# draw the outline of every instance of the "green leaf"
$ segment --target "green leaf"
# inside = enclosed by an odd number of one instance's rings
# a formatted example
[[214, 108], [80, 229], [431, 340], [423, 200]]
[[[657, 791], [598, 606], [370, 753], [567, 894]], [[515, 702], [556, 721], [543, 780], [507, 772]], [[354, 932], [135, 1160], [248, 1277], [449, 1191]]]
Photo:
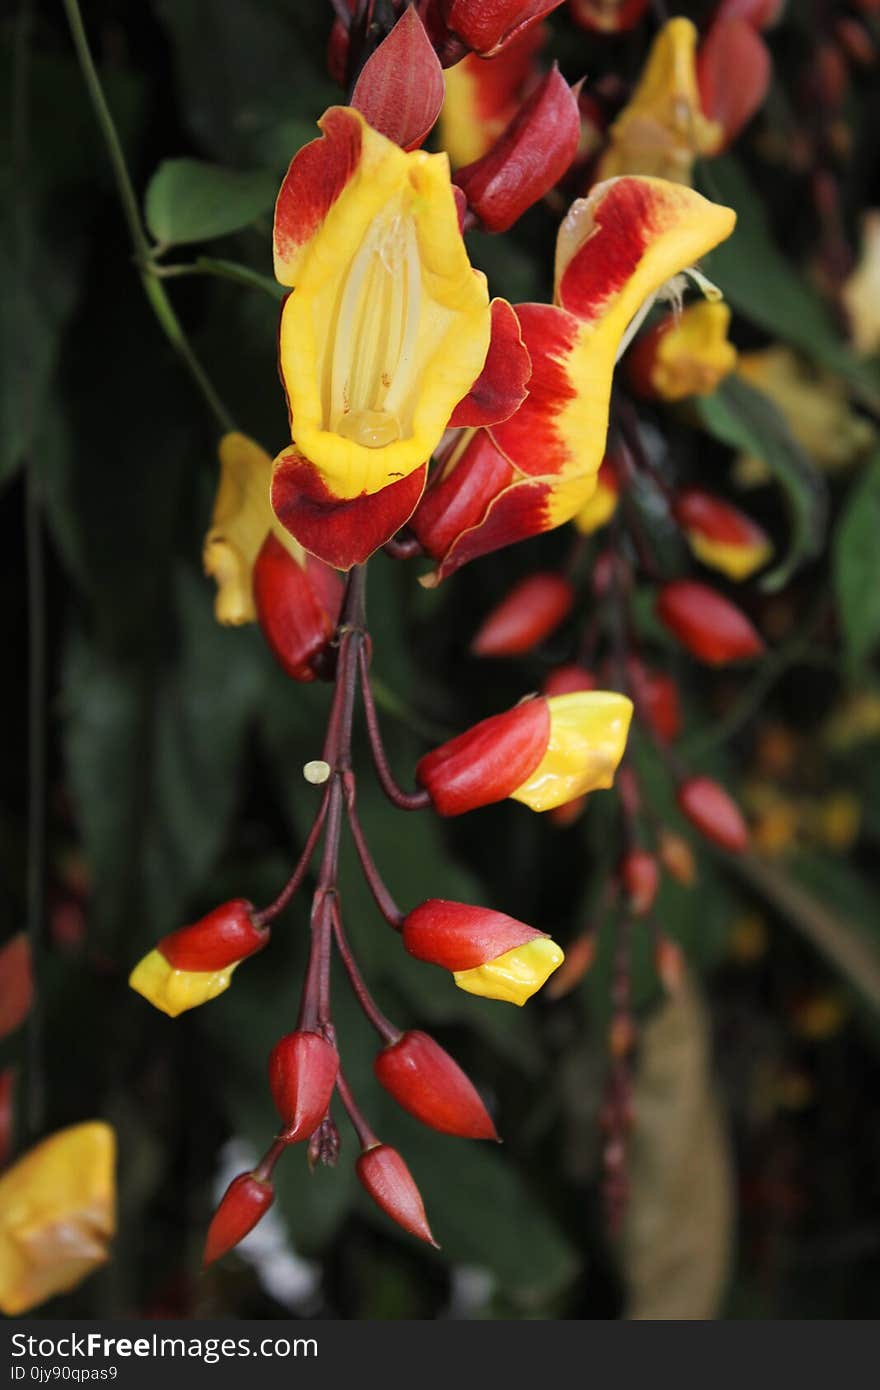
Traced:
[[734, 234], [707, 256], [704, 267], [708, 276], [718, 284], [733, 307], [751, 322], [802, 351], [814, 361], [844, 377], [862, 402], [874, 409], [880, 408], [880, 374], [875, 367], [856, 358], [841, 341], [826, 306], [776, 246], [760, 198], [734, 157], [726, 155], [701, 168], [700, 175], [702, 190], [715, 201], [734, 207], [738, 218]]
[[849, 495], [833, 536], [833, 569], [836, 600], [850, 666], [854, 674], [872, 653], [880, 640], [880, 451], [864, 470]]
[[694, 406], [701, 423], [709, 433], [729, 446], [756, 456], [765, 463], [784, 493], [790, 517], [791, 529], [788, 552], [776, 566], [762, 578], [761, 587], [768, 592], [778, 591], [800, 566], [820, 553], [824, 541], [827, 513], [827, 490], [824, 480], [800, 445], [795, 441], [782, 414], [764, 394], [734, 375], [725, 380], [713, 395], [695, 400]]
[[149, 182], [145, 198], [145, 217], [151, 233], [162, 246], [211, 240], [242, 229], [271, 209], [278, 189], [278, 178], [274, 172], [265, 170], [239, 171], [193, 159], [164, 160]]

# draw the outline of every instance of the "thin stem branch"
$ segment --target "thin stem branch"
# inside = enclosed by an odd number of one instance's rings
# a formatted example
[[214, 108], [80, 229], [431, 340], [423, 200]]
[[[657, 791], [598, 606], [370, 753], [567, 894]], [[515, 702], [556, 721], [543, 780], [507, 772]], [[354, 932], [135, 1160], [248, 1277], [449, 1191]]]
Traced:
[[232, 417], [217, 393], [186, 335], [164, 287], [148, 267], [152, 252], [141, 218], [138, 203], [127, 167], [120, 139], [99, 78], [83, 23], [78, 0], [62, 0], [84, 81], [108, 152], [122, 208], [128, 227], [146, 297], [167, 338], [186, 366], [221, 429], [227, 433], [235, 428]]
[[377, 1145], [379, 1141], [356, 1102], [341, 1067], [337, 1075], [336, 1088], [341, 1100], [359, 1140], [363, 1150]]
[[383, 743], [370, 682], [366, 650], [361, 646], [358, 656], [361, 689], [372, 757], [378, 779], [383, 791], [390, 801], [400, 809], [411, 811], [425, 809], [430, 805], [430, 796], [425, 790], [408, 794], [398, 784], [389, 766]]
[[310, 863], [326, 818], [329, 798], [326, 791], [305, 843], [300, 859], [291, 876], [278, 896], [269, 906], [253, 915], [254, 925], [261, 927], [269, 924], [283, 911], [300, 887]]
[[375, 902], [386, 921], [396, 930], [401, 931], [405, 915], [400, 910], [387, 887], [372, 857], [357, 813], [353, 778], [348, 778], [345, 785], [347, 815], [350, 828], [364, 876]]
[[396, 1041], [401, 1035], [401, 1031], [392, 1024], [377, 1005], [371, 995], [356, 962], [345, 934], [338, 899], [331, 904], [331, 914], [335, 939], [340, 956], [358, 1002], [366, 1017], [386, 1044]]

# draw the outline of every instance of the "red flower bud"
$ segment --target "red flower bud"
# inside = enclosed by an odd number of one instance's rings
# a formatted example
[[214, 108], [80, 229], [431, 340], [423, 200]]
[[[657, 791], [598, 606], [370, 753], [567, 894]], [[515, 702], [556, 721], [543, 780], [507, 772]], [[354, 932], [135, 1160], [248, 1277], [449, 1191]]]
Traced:
[[469, 205], [485, 229], [496, 233], [506, 231], [531, 206], [546, 194], [566, 173], [576, 154], [580, 135], [580, 120], [577, 97], [554, 66], [524, 103], [498, 140], [484, 156], [456, 172], [455, 182], [465, 193]]
[[20, 932], [10, 938], [0, 949], [0, 1040], [13, 1032], [24, 1022], [30, 1011], [34, 997], [33, 974], [30, 941], [26, 935]]
[[[438, 466], [409, 524], [425, 551], [441, 563], [440, 578], [445, 577], [468, 560], [521, 538], [506, 523], [499, 535], [491, 526], [483, 544], [475, 547], [470, 532], [487, 530], [486, 521], [494, 503], [517, 478], [513, 467], [495, 446], [486, 430], [478, 430], [456, 442], [451, 451], [441, 453]], [[473, 543], [458, 556], [453, 554], [464, 539]]]
[[471, 650], [474, 655], [496, 657], [516, 655], [527, 652], [546, 638], [564, 621], [572, 607], [575, 595], [571, 582], [562, 575], [551, 572], [538, 572], [520, 581], [482, 623], [471, 644]]
[[339, 576], [321, 561], [310, 555], [301, 565], [270, 531], [255, 561], [253, 576], [254, 600], [260, 625], [267, 643], [281, 666], [292, 679], [309, 683], [316, 678], [318, 662], [335, 630], [341, 605], [343, 587]]
[[413, 150], [420, 145], [436, 121], [443, 103], [444, 85], [442, 69], [415, 8], [406, 9], [391, 31], [370, 56], [357, 78], [350, 104], [362, 113], [371, 126], [406, 150]]
[[404, 946], [412, 956], [454, 972], [473, 969], [546, 934], [504, 914], [490, 909], [445, 900], [431, 899], [412, 910], [405, 918], [402, 931]]
[[645, 850], [635, 849], [626, 854], [620, 864], [619, 873], [631, 911], [638, 916], [645, 915], [652, 907], [656, 898], [660, 879], [658, 862], [654, 856]]
[[696, 557], [735, 578], [746, 578], [769, 558], [772, 548], [764, 530], [735, 506], [699, 488], [691, 488], [681, 492], [676, 499], [673, 510], [676, 521], [686, 533]]
[[368, 1194], [389, 1217], [409, 1233], [438, 1248], [428, 1224], [421, 1195], [405, 1162], [397, 1151], [385, 1144], [377, 1144], [363, 1151], [356, 1163], [357, 1175]]
[[488, 718], [424, 756], [416, 767], [416, 781], [429, 792], [435, 808], [442, 816], [456, 815], [504, 799], [525, 782], [546, 752], [550, 735], [550, 719], [546, 699], [540, 698], [526, 701], [510, 710]]
[[252, 920], [253, 904], [243, 899], [235, 899], [221, 905], [193, 924], [181, 928], [163, 938], [157, 948], [174, 969], [193, 972], [215, 972], [246, 958], [263, 948], [269, 942], [270, 930], [256, 927]]
[[699, 49], [697, 57], [697, 77], [702, 111], [708, 118], [719, 123], [724, 131], [723, 149], [730, 145], [763, 104], [772, 78], [772, 60], [769, 50], [752, 25], [743, 19], [719, 17], [711, 26]]
[[666, 584], [660, 591], [656, 607], [658, 617], [692, 655], [707, 664], [719, 666], [758, 655], [764, 651], [764, 642], [751, 622], [741, 610], [710, 587], [697, 581], [679, 580]]
[[290, 1143], [309, 1138], [321, 1123], [328, 1109], [335, 1085], [339, 1066], [337, 1049], [323, 1037], [312, 1031], [298, 1030], [281, 1038], [272, 1051], [269, 1060], [269, 1083], [275, 1104], [285, 1128], [282, 1137]]
[[679, 734], [681, 727], [681, 712], [677, 685], [669, 675], [646, 667], [638, 658], [630, 657], [626, 663], [627, 677], [636, 707], [637, 713], [648, 725], [656, 738], [663, 744], [672, 742]]
[[211, 1221], [206, 1238], [202, 1262], [206, 1266], [215, 1262], [241, 1241], [257, 1224], [274, 1200], [274, 1190], [271, 1182], [257, 1179], [251, 1171], [238, 1175], [229, 1185]]
[[570, 8], [573, 20], [583, 28], [606, 33], [627, 31], [633, 29], [641, 19], [648, 5], [648, 0], [570, 0]]
[[426, 9], [429, 15], [441, 17], [446, 26], [466, 47], [483, 55], [494, 53], [559, 6], [563, 0], [427, 0]]
[[495, 1126], [473, 1084], [449, 1054], [424, 1032], [409, 1030], [378, 1054], [374, 1064], [375, 1073], [380, 1083], [404, 1109], [428, 1126], [440, 1132], [475, 1139], [498, 1139]]
[[678, 806], [689, 820], [706, 838], [722, 848], [734, 853], [742, 852], [747, 848], [749, 840], [748, 828], [737, 805], [724, 789], [714, 780], [704, 776], [693, 776], [680, 784], [677, 795]]
[[554, 669], [548, 674], [543, 684], [543, 693], [549, 697], [581, 692], [588, 692], [598, 688], [598, 681], [595, 675], [587, 669], [576, 664], [568, 664]]

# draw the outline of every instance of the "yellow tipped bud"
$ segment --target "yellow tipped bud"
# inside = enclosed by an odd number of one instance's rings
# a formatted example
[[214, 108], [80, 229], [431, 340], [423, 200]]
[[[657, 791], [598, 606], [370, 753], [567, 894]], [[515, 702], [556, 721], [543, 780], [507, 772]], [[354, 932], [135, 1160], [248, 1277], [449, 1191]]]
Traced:
[[610, 787], [624, 751], [633, 709], [632, 702], [626, 697], [615, 692], [589, 691], [549, 698], [550, 736], [546, 752], [527, 780], [511, 793], [512, 797], [536, 811], [550, 810], [594, 790]]
[[551, 938], [540, 938], [532, 940], [477, 967], [452, 973], [457, 986], [466, 992], [487, 998], [496, 999], [522, 1006], [563, 962], [565, 953]]
[[135, 966], [129, 978], [129, 985], [158, 1009], [171, 1017], [175, 1017], [216, 997], [229, 987], [232, 974], [240, 962], [236, 962], [215, 971], [199, 972], [174, 968], [158, 949], [153, 949]]

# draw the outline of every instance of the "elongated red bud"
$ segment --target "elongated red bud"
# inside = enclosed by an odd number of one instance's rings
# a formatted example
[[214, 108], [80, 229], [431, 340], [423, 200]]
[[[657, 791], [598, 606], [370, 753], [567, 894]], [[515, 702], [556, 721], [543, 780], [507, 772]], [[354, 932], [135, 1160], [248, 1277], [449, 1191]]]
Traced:
[[637, 657], [629, 657], [626, 662], [626, 673], [638, 714], [648, 725], [657, 740], [665, 744], [672, 742], [681, 732], [681, 713], [678, 686], [669, 674], [648, 668]]
[[563, 0], [427, 0], [426, 11], [439, 13], [450, 30], [469, 48], [483, 55], [488, 55], [497, 52], [561, 4]]
[[280, 665], [291, 678], [300, 682], [312, 682], [319, 673], [320, 660], [335, 629], [340, 611], [343, 589], [338, 574], [311, 555], [300, 564], [270, 531], [255, 561], [253, 576], [254, 600], [261, 629], [270, 648]]
[[526, 924], [494, 910], [445, 900], [430, 899], [412, 910], [404, 920], [402, 932], [404, 946], [412, 956], [454, 972], [473, 969], [533, 940], [547, 936]]
[[759, 655], [765, 648], [764, 642], [751, 622], [739, 608], [707, 585], [692, 580], [678, 580], [667, 584], [661, 589], [657, 602], [657, 614], [660, 620], [693, 656], [709, 665], [720, 666]]
[[658, 862], [654, 856], [647, 851], [640, 849], [636, 849], [627, 853], [623, 858], [619, 867], [620, 878], [632, 912], [638, 916], [646, 914], [652, 907], [656, 898], [660, 879]]
[[416, 779], [429, 793], [435, 808], [441, 815], [452, 816], [502, 800], [522, 785], [541, 760], [547, 748], [550, 735], [550, 718], [546, 699], [539, 698], [526, 701], [510, 710], [490, 717], [424, 756], [416, 767]]
[[767, 561], [772, 552], [772, 545], [761, 527], [732, 504], [701, 489], [691, 488], [682, 491], [675, 500], [673, 510], [676, 520], [685, 532], [692, 550], [699, 560], [736, 580], [748, 578]]
[[699, 48], [696, 65], [700, 102], [704, 115], [721, 125], [724, 133], [723, 149], [727, 148], [760, 108], [765, 100], [772, 76], [772, 60], [768, 47], [750, 24], [743, 19], [721, 16], [713, 23]]
[[704, 776], [695, 776], [685, 780], [678, 788], [677, 799], [681, 811], [702, 835], [720, 847], [734, 853], [742, 852], [747, 848], [749, 840], [748, 828], [739, 808], [726, 791], [714, 780]]
[[255, 1227], [274, 1200], [274, 1190], [271, 1182], [257, 1179], [251, 1171], [236, 1176], [228, 1187], [212, 1219], [207, 1233], [203, 1255], [203, 1263], [206, 1267], [221, 1258], [236, 1245]]
[[581, 692], [587, 692], [597, 689], [599, 684], [597, 677], [590, 671], [576, 664], [567, 664], [554, 669], [546, 677], [543, 684], [543, 693], [549, 697]]
[[498, 233], [508, 230], [527, 209], [539, 200], [564, 176], [576, 155], [580, 133], [580, 119], [577, 96], [565, 81], [556, 64], [527, 99], [494, 145], [480, 158], [456, 172], [454, 183], [464, 191], [470, 207], [486, 230]]
[[568, 616], [574, 601], [574, 589], [570, 581], [559, 573], [541, 572], [529, 576], [519, 582], [483, 622], [471, 644], [473, 655], [495, 657], [518, 655], [529, 651], [552, 633]]
[[493, 1122], [473, 1084], [449, 1054], [428, 1035], [418, 1030], [409, 1030], [378, 1054], [374, 1064], [375, 1073], [380, 1083], [404, 1109], [428, 1126], [440, 1132], [467, 1138], [497, 1140], [498, 1136]]
[[284, 1126], [283, 1137], [288, 1144], [309, 1138], [321, 1123], [328, 1109], [338, 1075], [339, 1059], [336, 1048], [323, 1037], [313, 1031], [299, 1030], [282, 1037], [272, 1050], [269, 1060], [269, 1084], [275, 1104]]
[[423, 24], [415, 8], [406, 9], [391, 31], [370, 56], [359, 75], [351, 99], [351, 105], [361, 112], [371, 126], [406, 150], [413, 150], [420, 145], [436, 121], [443, 103], [444, 81], [440, 63], [430, 43]]
[[174, 969], [193, 972], [212, 972], [221, 970], [261, 950], [270, 938], [270, 930], [256, 927], [252, 921], [253, 904], [243, 899], [235, 899], [221, 905], [193, 924], [184, 927], [162, 938], [157, 948]]
[[388, 1216], [410, 1234], [438, 1248], [427, 1221], [423, 1202], [417, 1186], [401, 1155], [387, 1144], [377, 1144], [362, 1152], [356, 1163], [357, 1176], [370, 1196]]

